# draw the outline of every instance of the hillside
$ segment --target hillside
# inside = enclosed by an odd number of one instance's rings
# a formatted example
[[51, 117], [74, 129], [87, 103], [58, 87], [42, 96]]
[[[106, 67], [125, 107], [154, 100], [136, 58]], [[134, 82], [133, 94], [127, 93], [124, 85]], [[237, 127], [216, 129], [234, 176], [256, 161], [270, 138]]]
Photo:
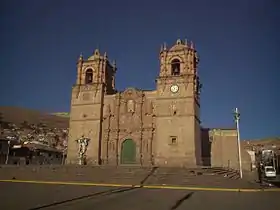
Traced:
[[[69, 124], [69, 113], [64, 112], [47, 114], [48, 113], [44, 113], [37, 111], [18, 107], [14, 107], [0, 106], [0, 121], [5, 122], [13, 123], [17, 125], [19, 125], [26, 121], [30, 124], [45, 124], [47, 127], [52, 128], [68, 128]], [[280, 138], [265, 138], [267, 139], [247, 140], [242, 141], [242, 145], [246, 147], [248, 146], [275, 145], [280, 148]]]
[[17, 125], [18, 125], [26, 121], [30, 124], [37, 124], [41, 123], [46, 125], [48, 127], [64, 128], [68, 128], [69, 124], [69, 118], [54, 115], [40, 112], [38, 111], [22, 108], [18, 107], [0, 106], [0, 121], [5, 122], [13, 123]]
[[66, 112], [58, 112], [56, 113], [50, 113], [53, 115], [61, 117], [68, 117], [69, 118], [70, 117], [70, 113]]
[[273, 138], [258, 139], [254, 140], [246, 140], [242, 141], [242, 143], [245, 147], [248, 146], [254, 146], [258, 147], [265, 146], [273, 146], [273, 145], [279, 148], [280, 148], [280, 138], [278, 137], [273, 137], [275, 138], [271, 137]]

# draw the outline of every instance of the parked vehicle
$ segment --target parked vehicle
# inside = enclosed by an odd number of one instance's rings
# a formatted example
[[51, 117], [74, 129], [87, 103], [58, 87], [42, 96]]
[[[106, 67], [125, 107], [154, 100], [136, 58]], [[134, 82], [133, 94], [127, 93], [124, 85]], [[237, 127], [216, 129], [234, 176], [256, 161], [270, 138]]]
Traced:
[[276, 178], [276, 169], [272, 166], [265, 166], [264, 169], [264, 174], [266, 178]]

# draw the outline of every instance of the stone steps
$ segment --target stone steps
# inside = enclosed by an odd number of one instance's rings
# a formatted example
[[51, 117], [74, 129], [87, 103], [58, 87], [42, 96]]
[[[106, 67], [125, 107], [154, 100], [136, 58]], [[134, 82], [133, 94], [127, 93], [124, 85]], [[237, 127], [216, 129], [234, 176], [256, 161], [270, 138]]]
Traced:
[[9, 179], [26, 180], [49, 181], [71, 181], [76, 182], [80, 181], [84, 182], [107, 183], [130, 184], [138, 184], [142, 182], [148, 177], [151, 172], [152, 168], [128, 167], [87, 167], [83, 166], [79, 167], [61, 167], [55, 166], [51, 167], [41, 166], [30, 166], [22, 167], [24, 166], [15, 167], [17, 166], [9, 167], [3, 166], [5, 167], [0, 168], [0, 179]]
[[228, 179], [235, 180], [239, 178], [239, 174], [235, 171], [230, 171], [220, 168], [195, 169], [179, 168], [154, 168], [145, 167], [147, 168], [139, 167], [110, 167], [74, 166], [34, 166], [30, 166], [24, 167], [21, 166], [17, 167], [4, 167], [0, 168], [0, 179], [8, 179], [27, 180], [50, 181], [64, 181], [83, 182], [102, 183], [125, 184], [129, 184], [136, 185], [140, 184], [161, 185], [167, 184], [180, 185], [180, 184], [187, 185], [201, 185], [201, 183], [217, 183], [217, 185], [222, 181]]

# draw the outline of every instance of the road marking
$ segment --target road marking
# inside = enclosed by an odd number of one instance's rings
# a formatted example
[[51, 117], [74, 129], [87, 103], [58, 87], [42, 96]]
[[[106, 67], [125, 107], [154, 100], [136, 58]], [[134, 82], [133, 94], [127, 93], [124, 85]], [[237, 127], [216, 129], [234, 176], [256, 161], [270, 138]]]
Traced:
[[205, 191], [212, 191], [235, 192], [259, 192], [262, 190], [258, 189], [249, 189], [231, 188], [224, 188], [206, 187], [197, 187], [179, 186], [155, 186], [152, 185], [148, 186], [143, 186], [143, 188], [158, 189], [166, 189], [183, 190], [188, 190]]
[[79, 182], [71, 182], [53, 181], [44, 181], [26, 180], [0, 180], [0, 182], [5, 182], [22, 183], [38, 184], [42, 184], [59, 185], [68, 185], [85, 186], [92, 186], [109, 187], [140, 187], [140, 185], [131, 185], [119, 184], [97, 183]]
[[0, 180], [0, 182], [19, 183], [41, 184], [58, 185], [66, 185], [85, 186], [89, 186], [110, 187], [121, 187], [136, 188], [157, 189], [162, 189], [181, 190], [185, 190], [206, 191], [212, 191], [233, 192], [280, 192], [280, 188], [255, 189], [253, 188], [225, 188], [205, 187], [198, 187], [178, 186], [158, 185], [146, 185], [140, 186], [142, 185], [121, 184], [100, 183], [80, 182], [72, 182], [52, 181], [45, 181], [25, 180]]

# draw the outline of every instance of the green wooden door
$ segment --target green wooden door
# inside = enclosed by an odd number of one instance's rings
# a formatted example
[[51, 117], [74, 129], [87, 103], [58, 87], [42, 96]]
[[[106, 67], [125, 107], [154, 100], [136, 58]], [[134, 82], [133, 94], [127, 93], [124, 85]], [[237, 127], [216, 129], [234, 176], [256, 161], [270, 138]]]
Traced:
[[135, 164], [136, 160], [136, 146], [135, 142], [131, 139], [125, 139], [127, 140], [123, 141], [121, 149], [121, 164]]

